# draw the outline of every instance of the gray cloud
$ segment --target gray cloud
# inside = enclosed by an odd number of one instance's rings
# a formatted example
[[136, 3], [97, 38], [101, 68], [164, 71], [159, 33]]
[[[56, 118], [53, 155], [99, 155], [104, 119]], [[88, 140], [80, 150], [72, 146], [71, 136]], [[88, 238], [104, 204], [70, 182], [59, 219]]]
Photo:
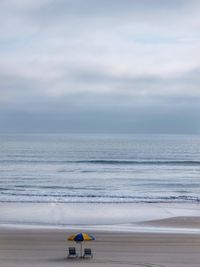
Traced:
[[184, 0], [167, 1], [155, 0], [129, 1], [113, 0], [109, 1], [77, 0], [42, 0], [1, 0], [0, 5], [0, 59], [0, 126], [11, 131], [22, 129], [19, 125], [24, 125], [23, 130], [52, 130], [57, 127], [62, 131], [93, 131], [93, 124], [98, 131], [120, 131], [123, 127], [125, 132], [170, 132], [199, 131], [198, 120], [200, 93], [200, 71], [199, 58], [200, 40], [199, 29], [200, 25], [199, 16], [200, 2], [194, 0], [190, 1]]

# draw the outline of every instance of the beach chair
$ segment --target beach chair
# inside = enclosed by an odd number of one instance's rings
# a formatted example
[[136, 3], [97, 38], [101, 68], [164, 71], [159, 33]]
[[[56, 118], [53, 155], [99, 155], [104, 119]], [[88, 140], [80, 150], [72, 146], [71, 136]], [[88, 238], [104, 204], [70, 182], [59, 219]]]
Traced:
[[69, 247], [68, 249], [69, 253], [67, 257], [68, 258], [77, 258], [78, 257], [78, 253], [77, 255], [75, 247]]
[[83, 258], [93, 258], [93, 256], [92, 252], [90, 248], [86, 248], [85, 247], [84, 252]]

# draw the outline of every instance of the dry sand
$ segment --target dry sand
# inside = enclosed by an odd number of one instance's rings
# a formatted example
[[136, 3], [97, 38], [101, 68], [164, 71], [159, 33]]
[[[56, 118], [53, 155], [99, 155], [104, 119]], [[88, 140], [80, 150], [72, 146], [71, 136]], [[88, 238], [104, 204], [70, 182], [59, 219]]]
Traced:
[[[92, 234], [96, 237], [96, 241], [85, 243], [84, 247], [91, 247], [94, 254], [94, 259], [67, 259], [67, 248], [76, 244], [67, 241], [67, 236], [71, 235], [71, 231], [58, 229], [51, 230], [37, 229], [18, 229], [0, 228], [0, 267], [14, 266], [19, 267], [27, 266], [25, 267], [65, 266], [125, 266], [168, 267], [200, 267], [200, 235], [193, 234], [147, 233], [141, 233], [97, 232], [93, 231]], [[172, 222], [177, 221], [175, 218]], [[169, 226], [169, 221], [166, 222]]]

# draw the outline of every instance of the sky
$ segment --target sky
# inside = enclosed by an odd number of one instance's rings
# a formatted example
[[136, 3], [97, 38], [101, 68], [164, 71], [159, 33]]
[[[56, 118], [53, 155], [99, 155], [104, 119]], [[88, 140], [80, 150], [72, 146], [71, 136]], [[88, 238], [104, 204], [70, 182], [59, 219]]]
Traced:
[[200, 0], [103, 0], [99, 1], [89, 0], [0, 0], [0, 132], [7, 133], [29, 132], [78, 133], [178, 133], [185, 134], [189, 133], [200, 134]]

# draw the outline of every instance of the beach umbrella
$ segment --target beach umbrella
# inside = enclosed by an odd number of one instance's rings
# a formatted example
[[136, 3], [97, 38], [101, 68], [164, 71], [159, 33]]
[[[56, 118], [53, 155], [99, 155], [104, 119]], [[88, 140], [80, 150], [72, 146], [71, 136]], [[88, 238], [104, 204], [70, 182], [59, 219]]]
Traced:
[[85, 241], [92, 241], [96, 239], [91, 235], [86, 233], [77, 233], [79, 234], [74, 234], [69, 237], [68, 240], [69, 241], [74, 241], [80, 244], [80, 254], [82, 258], [82, 242]]

